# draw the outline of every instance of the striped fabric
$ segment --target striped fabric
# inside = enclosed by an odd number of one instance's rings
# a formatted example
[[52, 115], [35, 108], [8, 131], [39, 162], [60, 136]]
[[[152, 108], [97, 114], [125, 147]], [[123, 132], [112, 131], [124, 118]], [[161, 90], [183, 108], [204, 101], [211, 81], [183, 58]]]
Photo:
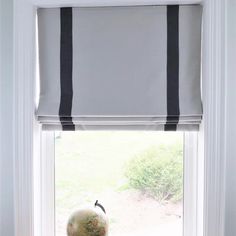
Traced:
[[103, 129], [160, 130], [172, 131], [179, 130], [198, 130], [202, 115], [201, 93], [200, 88], [201, 66], [201, 21], [202, 7], [198, 5], [170, 5], [166, 6], [146, 6], [112, 7], [62, 8], [38, 9], [39, 62], [40, 66], [40, 95], [39, 104], [36, 115], [44, 130], [80, 130]]

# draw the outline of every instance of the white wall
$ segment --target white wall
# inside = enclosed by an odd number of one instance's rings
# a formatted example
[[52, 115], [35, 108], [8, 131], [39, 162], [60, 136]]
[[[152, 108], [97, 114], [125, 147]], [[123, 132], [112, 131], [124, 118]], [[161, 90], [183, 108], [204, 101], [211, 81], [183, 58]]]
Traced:
[[226, 15], [227, 19], [227, 36], [226, 40], [227, 44], [227, 60], [226, 64], [227, 68], [227, 131], [227, 138], [226, 143], [227, 157], [226, 170], [227, 174], [226, 181], [226, 207], [225, 232], [225, 236], [236, 236], [236, 0], [228, 0], [228, 9], [227, 7], [228, 14]]
[[12, 112], [13, 98], [12, 100], [13, 90], [13, 65], [12, 67], [13, 59], [12, 55], [13, 35], [13, 0], [0, 0], [0, 236], [14, 236], [14, 218], [13, 195], [13, 143]]
[[[13, 102], [12, 97], [13, 93], [12, 46], [13, 18], [13, 0], [0, 0], [0, 236], [14, 236], [14, 204], [13, 197], [13, 145], [12, 108]], [[228, 0], [227, 29], [227, 81], [227, 112], [227, 131], [227, 161], [226, 166], [227, 170], [226, 185], [226, 209], [225, 213], [226, 217], [225, 222], [225, 236], [236, 236], [236, 0]]]

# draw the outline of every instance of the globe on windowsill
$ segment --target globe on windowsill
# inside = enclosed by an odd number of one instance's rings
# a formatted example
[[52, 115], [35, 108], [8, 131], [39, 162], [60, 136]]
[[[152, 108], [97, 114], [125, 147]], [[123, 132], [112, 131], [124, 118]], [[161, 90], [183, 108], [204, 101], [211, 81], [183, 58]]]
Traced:
[[70, 236], [108, 236], [108, 220], [104, 207], [96, 201], [93, 207], [85, 208], [79, 210], [73, 213], [69, 219], [67, 227], [67, 235]]

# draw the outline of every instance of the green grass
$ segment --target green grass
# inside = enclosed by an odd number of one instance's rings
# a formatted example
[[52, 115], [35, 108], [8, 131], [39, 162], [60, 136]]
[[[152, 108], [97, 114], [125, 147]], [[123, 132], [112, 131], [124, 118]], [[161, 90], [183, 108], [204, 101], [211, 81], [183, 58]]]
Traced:
[[122, 191], [126, 189], [124, 177], [124, 167], [126, 162], [141, 152], [152, 146], [168, 145], [173, 144], [183, 145], [183, 133], [177, 133], [147, 132], [101, 131], [85, 131], [81, 132], [63, 132], [60, 137], [55, 139], [56, 177], [56, 204], [59, 211], [63, 209], [72, 209], [80, 203], [82, 204], [93, 199], [93, 193], [100, 193], [108, 188], [118, 191]]

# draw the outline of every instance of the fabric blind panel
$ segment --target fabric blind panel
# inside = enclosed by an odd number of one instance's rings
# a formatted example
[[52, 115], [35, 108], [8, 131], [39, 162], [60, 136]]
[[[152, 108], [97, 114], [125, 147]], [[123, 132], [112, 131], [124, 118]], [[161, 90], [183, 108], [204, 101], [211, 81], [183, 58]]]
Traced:
[[110, 129], [159, 130], [197, 130], [202, 119], [202, 110], [200, 84], [201, 66], [201, 21], [202, 7], [198, 5], [170, 5], [168, 6], [146, 6], [58, 8], [38, 9], [39, 62], [40, 66], [40, 95], [39, 104], [36, 114], [39, 121], [45, 130]]

